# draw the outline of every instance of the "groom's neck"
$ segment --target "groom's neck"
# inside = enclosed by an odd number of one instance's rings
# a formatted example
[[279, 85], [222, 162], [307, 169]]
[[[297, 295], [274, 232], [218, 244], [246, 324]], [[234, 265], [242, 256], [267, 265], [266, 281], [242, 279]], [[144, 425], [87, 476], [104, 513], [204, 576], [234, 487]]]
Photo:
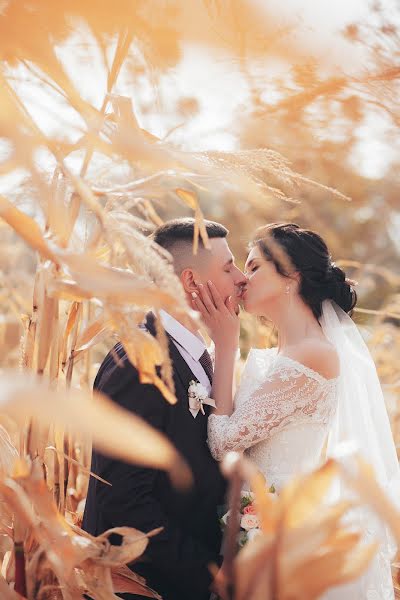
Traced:
[[185, 327], [192, 333], [197, 337], [203, 341], [203, 338], [200, 332], [199, 328], [194, 325], [193, 326], [190, 324], [184, 324], [179, 321], [179, 322]]

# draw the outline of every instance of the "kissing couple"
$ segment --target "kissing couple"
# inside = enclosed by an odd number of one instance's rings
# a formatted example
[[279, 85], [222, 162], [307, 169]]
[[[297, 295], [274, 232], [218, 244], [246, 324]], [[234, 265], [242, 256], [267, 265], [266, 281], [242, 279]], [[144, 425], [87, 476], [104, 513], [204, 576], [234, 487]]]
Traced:
[[[91, 476], [82, 528], [96, 536], [113, 527], [130, 526], [145, 532], [163, 526], [162, 532], [150, 540], [145, 552], [131, 568], [166, 600], [209, 600], [212, 581], [209, 564], [220, 564], [221, 535], [216, 508], [225, 502], [226, 484], [218, 464], [228, 451], [244, 452], [278, 491], [293, 477], [318, 467], [342, 439], [353, 439], [375, 470], [379, 481], [387, 490], [399, 480], [399, 467], [384, 400], [373, 360], [350, 314], [358, 301], [353, 283], [333, 261], [324, 239], [316, 233], [293, 224], [270, 224], [258, 229], [250, 243], [244, 274], [237, 266], [227, 241], [228, 230], [221, 224], [205, 221], [210, 247], [206, 249], [200, 239], [198, 254], [193, 254], [194, 219], [184, 218], [166, 222], [153, 233], [154, 241], [169, 252], [190, 306], [198, 311], [214, 342], [215, 356], [211, 358], [200, 332], [191, 330], [162, 310], [159, 318], [168, 336], [177, 403], [169, 405], [155, 386], [140, 383], [138, 373], [119, 342], [105, 358], [95, 379], [94, 387], [165, 434], [189, 464], [195, 481], [190, 493], [177, 493], [163, 471], [133, 466], [93, 451], [91, 471], [113, 485], [109, 486]], [[380, 536], [382, 544], [366, 573], [355, 581], [329, 590], [323, 600], [362, 600], [371, 596], [386, 600], [394, 599], [390, 568], [393, 549], [382, 528], [369, 526], [365, 534]], [[278, 331], [278, 345], [272, 349], [251, 349], [237, 391], [233, 393], [234, 370], [239, 344], [239, 303], [246, 312], [271, 320]], [[210, 403], [198, 401], [188, 390], [205, 388]], [[149, 313], [145, 326], [155, 336], [155, 318]], [[125, 599], [144, 598], [134, 594], [120, 594]]]

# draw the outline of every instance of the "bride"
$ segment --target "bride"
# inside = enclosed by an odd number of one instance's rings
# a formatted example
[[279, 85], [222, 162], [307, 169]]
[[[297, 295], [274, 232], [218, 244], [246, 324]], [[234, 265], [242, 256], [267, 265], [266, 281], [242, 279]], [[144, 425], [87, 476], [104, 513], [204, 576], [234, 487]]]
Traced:
[[[215, 366], [212, 393], [216, 408], [208, 421], [208, 441], [212, 455], [219, 461], [229, 450], [242, 451], [254, 462], [277, 491], [295, 475], [312, 470], [321, 464], [323, 453], [331, 451], [342, 439], [354, 440], [374, 469], [379, 482], [390, 493], [399, 481], [399, 467], [383, 397], [372, 358], [349, 314], [358, 300], [352, 283], [333, 262], [325, 242], [318, 234], [293, 224], [272, 224], [257, 230], [246, 263], [247, 282], [242, 295], [244, 310], [272, 321], [278, 332], [278, 347], [273, 349], [254, 349], [250, 351], [242, 376], [239, 388], [233, 401], [233, 375], [239, 335], [239, 320], [230, 302], [225, 305], [213, 284], [202, 285], [192, 301], [209, 328], [215, 345]], [[391, 539], [380, 524], [370, 524], [363, 537], [380, 536], [382, 544], [366, 573], [355, 582], [333, 588], [324, 595], [324, 600], [392, 600], [394, 596], [390, 567], [393, 550]]]

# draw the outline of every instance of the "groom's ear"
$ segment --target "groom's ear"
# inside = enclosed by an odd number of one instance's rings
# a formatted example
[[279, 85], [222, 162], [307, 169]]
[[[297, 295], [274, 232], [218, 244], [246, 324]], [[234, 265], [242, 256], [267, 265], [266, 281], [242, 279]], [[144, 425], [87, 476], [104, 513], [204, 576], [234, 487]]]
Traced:
[[186, 268], [181, 272], [180, 279], [182, 284], [185, 291], [189, 294], [198, 290], [198, 283], [201, 282], [197, 272], [190, 268]]

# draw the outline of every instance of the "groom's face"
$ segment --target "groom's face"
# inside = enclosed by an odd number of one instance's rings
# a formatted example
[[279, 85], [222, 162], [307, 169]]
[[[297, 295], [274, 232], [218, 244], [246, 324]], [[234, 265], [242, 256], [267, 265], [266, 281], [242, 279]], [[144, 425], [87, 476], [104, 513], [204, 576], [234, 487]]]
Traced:
[[[210, 246], [209, 250], [203, 248], [199, 249], [199, 254], [193, 269], [193, 275], [194, 285], [199, 283], [206, 284], [208, 280], [212, 281], [216, 287], [225, 302], [230, 295], [238, 306], [244, 284], [246, 283], [246, 278], [239, 268], [235, 264], [234, 257], [225, 238], [213, 238], [209, 240]], [[195, 286], [192, 291], [196, 290]]]

